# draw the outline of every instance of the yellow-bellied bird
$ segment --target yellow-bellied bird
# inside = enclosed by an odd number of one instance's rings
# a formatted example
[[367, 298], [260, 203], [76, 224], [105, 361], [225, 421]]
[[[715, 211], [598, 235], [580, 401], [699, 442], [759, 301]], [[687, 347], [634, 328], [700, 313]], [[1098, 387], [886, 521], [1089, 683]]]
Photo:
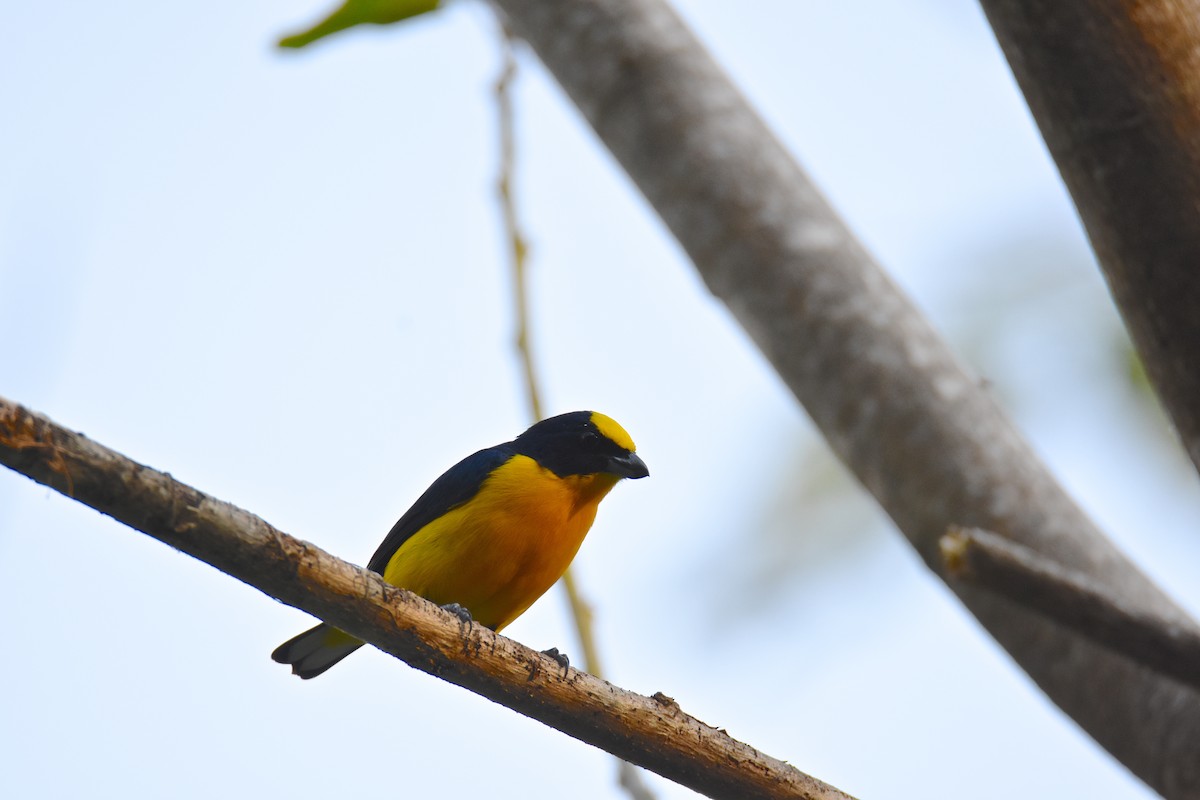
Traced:
[[[438, 604], [464, 608], [476, 622], [498, 632], [522, 614], [565, 572], [593, 522], [599, 503], [621, 478], [642, 478], [649, 474], [628, 433], [612, 419], [598, 412], [580, 411], [557, 416], [538, 422], [512, 441], [479, 451], [459, 462], [435, 481], [393, 527], [368, 563], [368, 568], [382, 575], [385, 581], [410, 590]], [[306, 680], [320, 674], [363, 645], [361, 641], [324, 622], [281, 645], [271, 655], [276, 662], [291, 664], [293, 672]]]

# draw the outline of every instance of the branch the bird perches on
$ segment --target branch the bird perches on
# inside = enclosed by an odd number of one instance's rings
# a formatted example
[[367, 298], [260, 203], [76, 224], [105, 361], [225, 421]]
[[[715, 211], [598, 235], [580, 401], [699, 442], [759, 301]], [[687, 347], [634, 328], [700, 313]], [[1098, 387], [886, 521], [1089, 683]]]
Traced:
[[425, 672], [462, 687], [712, 798], [803, 798], [807, 800], [846, 800], [850, 796], [684, 713], [674, 700], [661, 693], [648, 697], [624, 690], [475, 624], [467, 623], [412, 593], [387, 584], [378, 576], [281, 532], [253, 514], [209, 496], [162, 473], [134, 461], [13, 402], [0, 397], [0, 463], [204, 562], [287, 604], [310, 613]]

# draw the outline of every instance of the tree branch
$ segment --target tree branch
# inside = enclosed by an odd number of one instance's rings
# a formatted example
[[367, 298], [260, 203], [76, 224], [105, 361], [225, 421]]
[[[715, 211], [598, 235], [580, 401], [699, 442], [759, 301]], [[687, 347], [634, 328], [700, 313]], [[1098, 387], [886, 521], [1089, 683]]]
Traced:
[[0, 463], [205, 562], [283, 602], [318, 616], [418, 669], [446, 680], [713, 798], [805, 798], [809, 800], [845, 800], [850, 796], [685, 714], [673, 700], [660, 693], [651, 698], [629, 692], [581, 671], [561, 668], [554, 660], [475, 624], [461, 624], [457, 618], [416, 595], [385, 583], [379, 575], [357, 567], [277, 530], [259, 518], [135, 462], [10, 401], [0, 398]]
[[1065, 568], [1031, 550], [990, 532], [976, 529], [952, 528], [941, 540], [942, 553], [949, 576], [999, 594], [1072, 628], [1134, 661], [1196, 688], [1200, 688], [1200, 635], [1192, 627], [1185, 627], [1155, 614], [1129, 607], [1086, 576]]
[[1200, 94], [1200, 0], [982, 0], [983, 7], [1075, 203], [1104, 272], [1145, 365], [1195, 465], [1200, 468], [1200, 305]]
[[[710, 290], [728, 306], [813, 418], [835, 451], [877, 499], [933, 570], [942, 572], [938, 541], [951, 522], [995, 530], [1090, 577], [1129, 604], [1192, 628], [1191, 621], [1104, 537], [1060, 488], [986, 391], [964, 370], [924, 318], [881, 270], [702, 47], [662, 0], [494, 0], [515, 32], [529, 42], [691, 257]], [[1003, 600], [959, 584], [951, 588], [1052, 699], [1132, 771], [1163, 793], [1200, 798], [1200, 695], [1132, 664], [1074, 632]]]

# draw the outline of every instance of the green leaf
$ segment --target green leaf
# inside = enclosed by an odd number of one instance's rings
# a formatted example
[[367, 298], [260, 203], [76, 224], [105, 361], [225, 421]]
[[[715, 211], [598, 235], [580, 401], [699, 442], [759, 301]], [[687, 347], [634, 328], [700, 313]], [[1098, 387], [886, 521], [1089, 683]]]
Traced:
[[390, 24], [433, 11], [439, 6], [440, 0], [348, 0], [326, 18], [309, 29], [283, 38], [279, 42], [279, 46], [285, 48], [301, 48], [327, 36], [360, 24], [372, 24], [381, 25]]

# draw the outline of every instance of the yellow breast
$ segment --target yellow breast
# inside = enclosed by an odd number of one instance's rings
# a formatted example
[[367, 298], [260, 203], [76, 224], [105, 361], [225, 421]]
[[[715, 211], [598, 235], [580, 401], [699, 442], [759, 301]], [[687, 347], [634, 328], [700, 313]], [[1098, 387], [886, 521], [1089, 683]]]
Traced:
[[578, 550], [595, 517], [598, 504], [619, 479], [611, 475], [559, 477], [528, 457], [517, 455], [491, 473], [473, 499], [421, 528], [395, 552], [384, 571], [383, 578], [440, 604], [458, 603], [469, 610], [476, 622], [498, 631], [517, 618], [563, 574]]

